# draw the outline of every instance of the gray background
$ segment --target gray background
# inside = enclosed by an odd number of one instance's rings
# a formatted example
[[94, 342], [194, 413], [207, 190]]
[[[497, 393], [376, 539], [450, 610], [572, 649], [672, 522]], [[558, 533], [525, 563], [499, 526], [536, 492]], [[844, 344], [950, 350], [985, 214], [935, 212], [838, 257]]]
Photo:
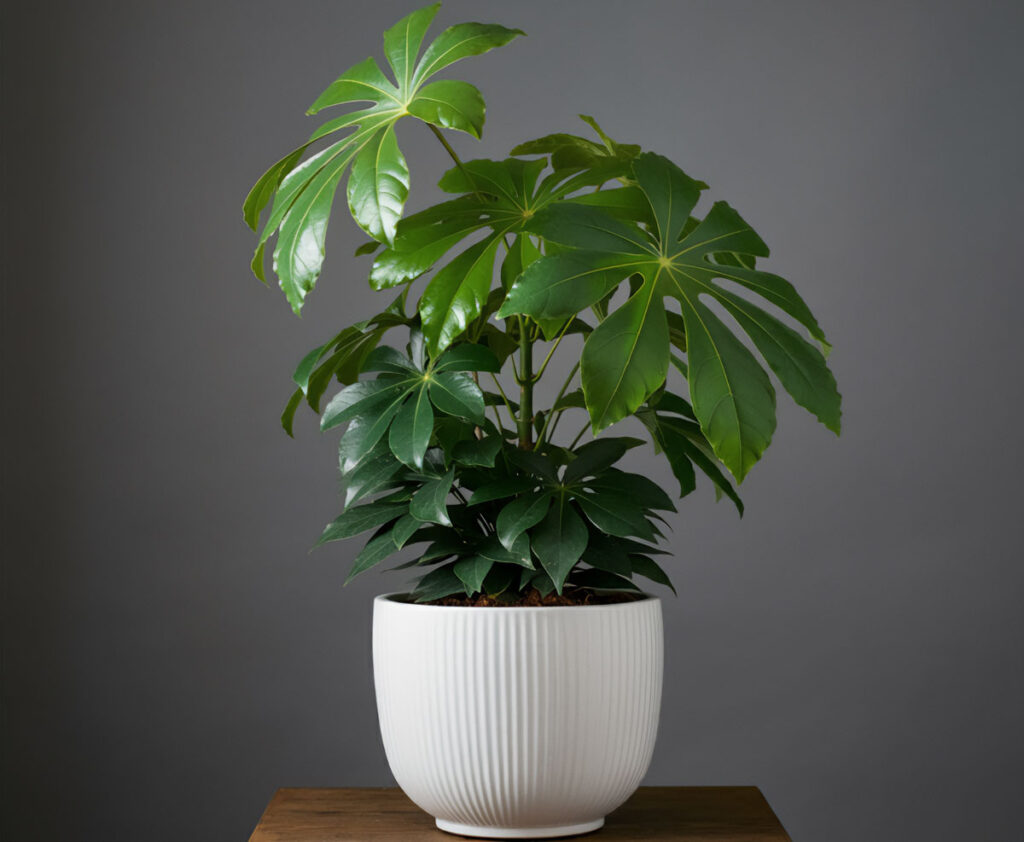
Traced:
[[[1024, 18], [1016, 4], [450, 2], [440, 20], [489, 19], [527, 29], [529, 37], [456, 69], [484, 90], [490, 110], [484, 144], [457, 138], [463, 154], [499, 156], [517, 140], [576, 126], [576, 112], [595, 114], [614, 136], [667, 154], [739, 208], [773, 247], [771, 267], [795, 281], [829, 332], [846, 408], [839, 441], [783, 398], [774, 446], [743, 487], [749, 514], [741, 521], [704, 486], [672, 517], [678, 599], [666, 598], [667, 676], [660, 738], [648, 783], [760, 785], [796, 840], [1019, 839], [1024, 695], [1020, 494], [1022, 383], [1020, 361]], [[7, 9], [3, 28], [5, 188], [4, 348], [3, 825], [4, 839], [217, 840], [245, 838], [276, 786], [389, 784], [377, 733], [369, 661], [370, 596], [400, 583], [378, 573], [340, 589], [355, 543], [308, 555], [307, 548], [336, 509], [335, 436], [319, 436], [308, 412], [292, 442], [276, 426], [293, 365], [308, 348], [379, 305], [350, 251], [363, 239], [340, 209], [330, 230], [325, 276], [301, 321], [247, 273], [252, 239], [239, 218], [242, 197], [262, 169], [312, 129], [303, 108], [344, 68], [379, 48], [379, 33], [410, 8], [403, 2], [258, 3], [18, 4]], [[413, 171], [413, 207], [427, 202], [446, 159], [423, 128], [404, 123], [399, 134]], [[669, 485], [668, 469], [647, 454], [635, 466]]]

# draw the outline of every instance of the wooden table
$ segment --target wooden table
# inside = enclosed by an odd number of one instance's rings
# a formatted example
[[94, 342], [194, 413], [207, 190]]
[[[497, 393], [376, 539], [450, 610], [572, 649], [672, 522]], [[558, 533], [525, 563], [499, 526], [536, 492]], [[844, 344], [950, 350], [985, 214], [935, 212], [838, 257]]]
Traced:
[[[584, 837], [595, 842], [623, 842], [628, 839], [646, 842], [789, 842], [790, 838], [757, 787], [643, 787], [624, 805], [609, 816], [603, 829]], [[436, 842], [455, 842], [460, 838], [436, 829], [433, 819], [414, 805], [400, 790], [385, 788], [286, 788], [276, 791], [249, 842]]]

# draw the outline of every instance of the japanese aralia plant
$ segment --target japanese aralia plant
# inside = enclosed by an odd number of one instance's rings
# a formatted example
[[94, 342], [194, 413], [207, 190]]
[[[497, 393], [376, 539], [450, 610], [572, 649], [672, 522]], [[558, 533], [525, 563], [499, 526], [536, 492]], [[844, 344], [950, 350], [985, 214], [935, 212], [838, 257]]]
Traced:
[[[315, 100], [307, 113], [332, 115], [300, 146], [270, 167], [243, 204], [245, 220], [259, 236], [252, 268], [266, 282], [271, 239], [273, 272], [296, 314], [321, 273], [329, 217], [342, 184], [348, 210], [370, 240], [355, 253], [367, 262], [358, 272], [385, 301], [377, 314], [340, 330], [301, 361], [282, 421], [288, 433], [302, 402], [319, 414], [322, 430], [341, 429], [339, 462], [345, 490], [342, 511], [325, 529], [320, 544], [370, 533], [351, 569], [352, 577], [411, 547], [405, 564], [417, 577], [406, 602], [499, 606], [602, 603], [641, 598], [637, 577], [669, 586], [669, 577], [655, 559], [672, 498], [653, 480], [621, 467], [629, 450], [647, 445], [664, 455], [685, 497], [702, 474], [742, 512], [736, 488], [769, 446], [776, 424], [776, 382], [829, 429], [840, 432], [840, 398], [825, 359], [830, 347], [815, 317], [790, 282], [764, 268], [769, 248], [735, 208], [723, 201], [702, 202], [707, 187], [660, 153], [612, 140], [590, 116], [585, 134], [557, 133], [519, 143], [504, 160], [460, 158], [448, 137], [481, 137], [486, 112], [480, 90], [465, 81], [437, 77], [454, 63], [512, 42], [522, 32], [492, 24], [460, 23], [425, 41], [439, 3], [414, 12], [384, 33], [388, 74], [370, 57], [348, 69]], [[453, 163], [437, 182], [446, 199], [406, 216], [411, 176], [398, 142], [398, 124], [417, 142], [441, 143]], [[613, 426], [635, 416], [647, 440], [613, 434]], [[554, 400], [540, 404], [537, 386], [557, 371], [564, 375], [545, 389]]]

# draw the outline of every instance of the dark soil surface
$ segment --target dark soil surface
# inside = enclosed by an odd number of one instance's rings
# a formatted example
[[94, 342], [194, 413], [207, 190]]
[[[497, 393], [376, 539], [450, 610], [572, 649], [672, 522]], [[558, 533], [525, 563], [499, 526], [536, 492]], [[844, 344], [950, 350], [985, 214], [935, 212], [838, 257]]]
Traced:
[[608, 591], [596, 591], [585, 588], [568, 588], [560, 595], [553, 592], [544, 597], [536, 588], [523, 593], [502, 594], [497, 597], [491, 597], [481, 594], [472, 598], [454, 595], [423, 604], [458, 607], [532, 607], [555, 606], [578, 606], [612, 604], [630, 602], [642, 598], [640, 594]]

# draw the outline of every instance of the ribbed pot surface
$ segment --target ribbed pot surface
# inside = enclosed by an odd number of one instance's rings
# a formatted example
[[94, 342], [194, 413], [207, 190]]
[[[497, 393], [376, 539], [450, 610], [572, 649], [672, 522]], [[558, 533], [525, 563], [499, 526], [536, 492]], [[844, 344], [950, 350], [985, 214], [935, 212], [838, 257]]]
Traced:
[[414, 802], [437, 819], [438, 827], [458, 833], [499, 838], [524, 838], [582, 833], [602, 826], [604, 817], [634, 793], [649, 765], [657, 732], [663, 671], [663, 638], [660, 600], [650, 597], [629, 603], [574, 607], [472, 608], [410, 605], [387, 595], [375, 599], [373, 635], [374, 671], [380, 727], [389, 764], [398, 784]]

